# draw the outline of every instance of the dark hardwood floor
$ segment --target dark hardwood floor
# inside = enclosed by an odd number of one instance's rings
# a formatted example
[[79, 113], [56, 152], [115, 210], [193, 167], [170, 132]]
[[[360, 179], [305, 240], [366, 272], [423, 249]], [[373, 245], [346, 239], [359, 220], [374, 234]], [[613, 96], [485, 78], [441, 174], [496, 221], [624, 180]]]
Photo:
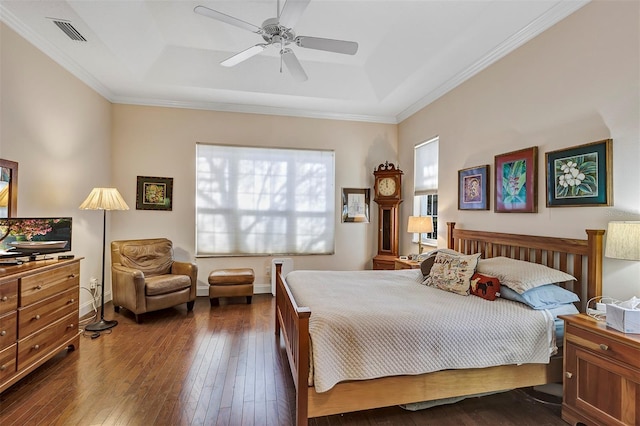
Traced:
[[[71, 352], [64, 351], [0, 395], [0, 425], [291, 425], [293, 420], [294, 389], [283, 350], [273, 335], [274, 299], [269, 295], [255, 295], [251, 306], [243, 303], [244, 297], [211, 309], [208, 298], [198, 298], [193, 313], [187, 313], [185, 306], [142, 315], [143, 324], [136, 324], [133, 315], [124, 310], [116, 315], [108, 304], [106, 318], [119, 320], [119, 326], [95, 339], [82, 338], [79, 350]], [[558, 405], [539, 402], [521, 389], [480, 398], [471, 398], [455, 404], [413, 412], [394, 407], [312, 419], [309, 425], [566, 425], [561, 419]]]

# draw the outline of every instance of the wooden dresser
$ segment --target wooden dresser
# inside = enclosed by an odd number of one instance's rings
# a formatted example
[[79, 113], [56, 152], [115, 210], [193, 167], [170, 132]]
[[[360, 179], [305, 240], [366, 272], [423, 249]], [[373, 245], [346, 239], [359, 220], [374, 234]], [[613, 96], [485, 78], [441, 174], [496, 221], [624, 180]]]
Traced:
[[588, 425], [640, 425], [640, 334], [626, 334], [607, 327], [605, 323], [596, 320], [584, 314], [560, 316], [565, 322], [564, 353], [564, 377], [562, 419], [573, 425], [581, 423]]
[[0, 393], [27, 375], [62, 350], [68, 348], [72, 350], [79, 348], [79, 296], [80, 258], [69, 260], [44, 260], [29, 262], [15, 266], [0, 266]]

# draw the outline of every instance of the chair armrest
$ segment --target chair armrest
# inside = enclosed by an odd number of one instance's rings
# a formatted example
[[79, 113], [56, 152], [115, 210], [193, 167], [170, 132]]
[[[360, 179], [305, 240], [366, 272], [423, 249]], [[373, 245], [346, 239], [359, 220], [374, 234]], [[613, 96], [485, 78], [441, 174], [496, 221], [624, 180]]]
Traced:
[[198, 268], [195, 263], [189, 262], [174, 261], [171, 268], [171, 273], [178, 275], [186, 275], [190, 277], [191, 283], [190, 300], [195, 300], [196, 296], [197, 284], [197, 276]]
[[126, 267], [118, 263], [112, 264], [112, 295], [114, 306], [122, 306], [135, 312], [136, 313], [146, 311], [145, 290], [145, 277], [142, 271], [132, 268]]

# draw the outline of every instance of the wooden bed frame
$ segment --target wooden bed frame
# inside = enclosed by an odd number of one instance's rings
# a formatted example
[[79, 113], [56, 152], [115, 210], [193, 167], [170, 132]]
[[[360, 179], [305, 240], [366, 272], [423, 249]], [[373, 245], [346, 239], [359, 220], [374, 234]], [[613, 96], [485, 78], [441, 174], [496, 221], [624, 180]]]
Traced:
[[[313, 386], [308, 386], [309, 368], [309, 319], [312, 313], [308, 307], [298, 306], [281, 274], [281, 265], [276, 265], [276, 298], [275, 329], [276, 337], [283, 339], [296, 391], [296, 422], [298, 426], [307, 425], [309, 418], [381, 407], [538, 385], [562, 381], [562, 356], [552, 357], [549, 364], [506, 365], [480, 369], [447, 370], [412, 376], [394, 376], [368, 380], [340, 382], [327, 392], [317, 393]], [[601, 295], [602, 277], [602, 254], [604, 230], [586, 230], [587, 240], [500, 233], [457, 229], [452, 221], [447, 226], [448, 247], [467, 254], [480, 252], [483, 258], [502, 256], [543, 264], [574, 275], [578, 281], [560, 284], [579, 295], [581, 302], [580, 310], [584, 312], [588, 301], [592, 298]]]

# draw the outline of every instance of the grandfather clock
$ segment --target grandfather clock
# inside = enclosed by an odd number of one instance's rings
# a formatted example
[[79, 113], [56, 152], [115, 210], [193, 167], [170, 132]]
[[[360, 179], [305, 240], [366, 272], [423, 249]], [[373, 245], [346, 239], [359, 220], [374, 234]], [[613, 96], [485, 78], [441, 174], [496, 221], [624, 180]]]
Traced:
[[403, 172], [392, 163], [386, 162], [384, 164], [380, 164], [374, 172], [375, 181], [374, 188], [374, 200], [378, 205], [378, 253], [373, 259], [373, 269], [394, 269], [395, 265], [395, 261], [398, 257], [399, 245], [399, 206], [402, 201], [401, 194], [401, 180]]

